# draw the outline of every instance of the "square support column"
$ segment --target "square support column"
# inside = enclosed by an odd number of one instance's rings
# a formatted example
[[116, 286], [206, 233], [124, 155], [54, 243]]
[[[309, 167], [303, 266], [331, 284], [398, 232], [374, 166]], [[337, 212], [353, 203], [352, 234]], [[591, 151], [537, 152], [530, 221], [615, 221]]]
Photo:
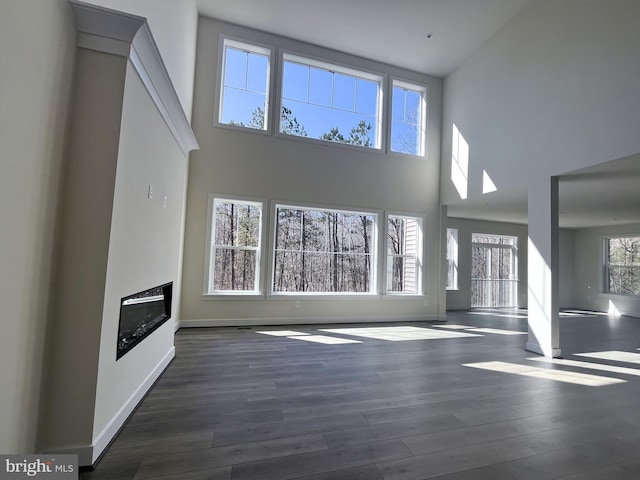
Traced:
[[526, 344], [526, 350], [549, 357], [557, 357], [561, 356], [559, 333], [559, 223], [558, 177], [532, 179], [529, 184], [528, 199], [528, 340]]

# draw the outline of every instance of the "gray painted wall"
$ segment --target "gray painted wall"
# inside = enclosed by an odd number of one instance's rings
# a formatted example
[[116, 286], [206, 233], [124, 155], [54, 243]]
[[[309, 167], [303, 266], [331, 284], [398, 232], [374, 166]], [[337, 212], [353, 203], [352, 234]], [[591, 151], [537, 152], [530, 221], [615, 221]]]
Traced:
[[610, 236], [630, 234], [640, 236], [640, 224], [629, 225], [601, 228], [575, 230], [575, 273], [573, 281], [576, 306], [582, 308], [603, 311], [609, 311], [610, 301], [620, 313], [628, 316], [640, 317], [640, 296], [615, 295], [604, 293], [604, 257], [603, 244], [605, 236]]
[[0, 144], [3, 150], [0, 165], [0, 266], [0, 302], [3, 306], [0, 321], [0, 362], [3, 366], [0, 382], [0, 453], [22, 453], [35, 451], [38, 423], [41, 418], [40, 402], [43, 361], [53, 297], [51, 289], [55, 266], [54, 255], [61, 183], [71, 97], [75, 50], [75, 32], [70, 8], [65, 0], [40, 1], [4, 0], [0, 4], [0, 104]]
[[532, 2], [450, 75], [445, 79], [441, 200], [445, 205], [460, 198], [451, 180], [451, 141], [453, 124], [457, 126], [469, 145], [469, 197], [478, 199], [482, 194], [482, 174], [485, 169], [499, 189], [526, 189], [532, 181], [631, 155], [640, 152], [640, 139], [635, 128], [640, 122], [640, 90], [635, 79], [640, 78], [640, 59], [637, 46], [640, 42], [637, 20], [640, 16], [640, 2], [632, 0], [589, 1], [572, 0], [540, 0]]
[[[193, 124], [201, 149], [191, 155], [188, 192], [181, 317], [191, 325], [262, 322], [336, 321], [363, 318], [422, 318], [438, 315], [440, 223], [438, 193], [440, 148], [441, 80], [396, 69], [377, 63], [208, 19], [202, 17], [199, 23]], [[361, 208], [412, 213], [426, 216], [424, 257], [426, 262], [424, 281], [428, 304], [423, 297], [387, 301], [380, 298], [300, 298], [300, 308], [294, 308], [294, 298], [276, 298], [207, 300], [202, 298], [203, 286], [208, 197], [210, 193], [357, 209]], [[428, 85], [428, 158], [414, 158], [328, 144], [322, 144], [214, 127], [218, 42], [222, 32], [238, 38], [266, 44], [344, 64], [389, 74], [394, 73], [406, 79]]]

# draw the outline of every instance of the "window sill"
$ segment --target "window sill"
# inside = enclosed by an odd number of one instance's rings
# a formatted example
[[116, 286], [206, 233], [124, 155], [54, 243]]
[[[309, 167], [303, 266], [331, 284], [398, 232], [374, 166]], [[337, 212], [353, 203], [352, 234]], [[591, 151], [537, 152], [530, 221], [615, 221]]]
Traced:
[[202, 293], [202, 299], [206, 301], [229, 300], [264, 300], [265, 296], [261, 293], [253, 293], [242, 292], [238, 293]]

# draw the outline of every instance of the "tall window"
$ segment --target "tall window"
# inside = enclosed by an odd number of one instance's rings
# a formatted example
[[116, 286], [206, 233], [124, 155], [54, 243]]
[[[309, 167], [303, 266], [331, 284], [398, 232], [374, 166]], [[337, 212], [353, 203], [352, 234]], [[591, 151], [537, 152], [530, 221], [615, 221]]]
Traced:
[[458, 289], [458, 229], [452, 228], [447, 228], [446, 253], [447, 277], [447, 282], [446, 286], [447, 290], [454, 290]]
[[605, 272], [607, 280], [606, 285], [606, 291], [610, 293], [632, 295], [640, 295], [640, 237], [636, 236], [630, 236], [626, 237], [615, 237], [605, 239]]
[[294, 292], [299, 293], [372, 293], [375, 284], [373, 271], [375, 246], [376, 215], [369, 213], [306, 208], [301, 207], [278, 205], [276, 209], [276, 225], [273, 282], [272, 289], [274, 293]]
[[471, 307], [517, 307], [517, 237], [493, 234], [472, 233], [471, 294], [472, 298]]
[[220, 123], [262, 130], [266, 131], [269, 93], [270, 50], [268, 49], [231, 40], [225, 38], [224, 43], [221, 99], [220, 103], [219, 118]]
[[380, 148], [380, 113], [382, 76], [329, 64], [285, 53], [283, 58], [282, 103], [280, 126], [281, 133], [373, 148]]
[[392, 106], [391, 121], [391, 151], [415, 155], [424, 155], [425, 149], [426, 97], [426, 88], [394, 79], [391, 102]]
[[262, 216], [262, 203], [254, 202], [214, 198], [212, 212], [212, 226], [208, 294], [238, 292], [257, 293], [259, 288], [260, 253]]
[[421, 265], [422, 261], [421, 254], [422, 222], [420, 218], [394, 215], [389, 215], [387, 221], [387, 269], [386, 292], [391, 293], [410, 293], [415, 294], [420, 293], [421, 283]]

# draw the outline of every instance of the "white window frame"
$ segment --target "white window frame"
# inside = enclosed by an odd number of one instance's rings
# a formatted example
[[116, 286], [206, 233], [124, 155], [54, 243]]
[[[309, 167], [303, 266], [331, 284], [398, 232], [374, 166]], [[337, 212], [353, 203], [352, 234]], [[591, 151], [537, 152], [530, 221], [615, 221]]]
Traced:
[[[264, 257], [266, 222], [266, 201], [261, 199], [223, 195], [209, 194], [208, 199], [207, 232], [205, 247], [205, 262], [203, 288], [203, 297], [206, 299], [243, 296], [252, 297], [263, 296], [264, 288], [262, 261]], [[255, 281], [253, 290], [215, 290], [212, 271], [214, 267], [216, 245], [215, 244], [215, 219], [216, 205], [219, 201], [259, 207], [261, 215], [258, 247], [232, 247], [238, 250], [256, 251]], [[220, 246], [225, 249], [230, 246]]]
[[[459, 229], [454, 227], [448, 227], [446, 236], [445, 259], [447, 263], [449, 260], [450, 254], [453, 260], [453, 265], [452, 274], [447, 274], [446, 286], [446, 290], [451, 291], [455, 291], [459, 290], [459, 277], [458, 273], [459, 265]], [[455, 238], [455, 247], [450, 252], [448, 239], [449, 237], [449, 231], [453, 231], [452, 237]]]
[[[385, 227], [384, 231], [385, 235], [384, 250], [384, 270], [383, 289], [384, 295], [395, 296], [420, 296], [424, 295], [423, 286], [424, 259], [423, 257], [424, 249], [423, 245], [424, 241], [424, 234], [425, 216], [413, 213], [385, 212]], [[389, 253], [389, 218], [397, 218], [415, 220], [418, 224], [418, 229], [416, 242], [417, 250], [416, 255], [402, 254], [393, 254]], [[416, 268], [416, 292], [392, 291], [388, 287], [387, 275], [392, 264], [392, 258], [415, 258]]]
[[622, 293], [610, 291], [609, 272], [610, 265], [609, 262], [609, 242], [613, 239], [636, 238], [640, 238], [640, 233], [636, 234], [625, 234], [609, 235], [603, 237], [602, 249], [603, 259], [603, 285], [602, 292], [608, 295], [614, 295], [626, 297], [639, 297], [640, 295], [631, 293]]
[[[416, 157], [425, 157], [427, 148], [427, 123], [428, 101], [428, 90], [426, 85], [416, 83], [393, 77], [390, 82], [389, 99], [389, 105], [386, 117], [388, 122], [387, 137], [387, 152], [395, 154], [406, 155]], [[395, 87], [415, 92], [420, 93], [421, 97], [420, 104], [419, 121], [420, 119], [419, 128], [420, 132], [419, 137], [418, 154], [413, 154], [392, 149], [393, 109], [393, 90]]]
[[[280, 88], [278, 97], [275, 102], [278, 109], [274, 129], [275, 135], [285, 138], [293, 139], [326, 145], [333, 145], [348, 148], [362, 149], [366, 151], [382, 151], [382, 146], [385, 135], [383, 134], [384, 116], [383, 102], [386, 80], [386, 76], [382, 74], [312, 57], [288, 51], [281, 51], [279, 59], [278, 79]], [[369, 147], [325, 140], [319, 138], [291, 135], [280, 132], [280, 125], [284, 91], [284, 70], [285, 62], [289, 62], [351, 76], [378, 83], [378, 88], [375, 126], [377, 134], [373, 141], [373, 146]]]
[[[215, 100], [215, 111], [214, 126], [225, 128], [245, 131], [270, 135], [273, 128], [271, 118], [271, 107], [273, 94], [274, 74], [275, 70], [273, 66], [275, 55], [275, 50], [273, 47], [256, 42], [238, 39], [222, 34], [219, 36], [219, 46], [217, 72], [217, 83], [218, 81], [217, 94]], [[268, 56], [265, 99], [264, 120], [265, 120], [263, 129], [259, 129], [226, 123], [222, 122], [221, 118], [223, 110], [224, 96], [224, 82], [226, 58], [227, 47], [243, 50], [251, 53]]]
[[[289, 298], [297, 296], [307, 298], [324, 298], [328, 297], [339, 298], [369, 297], [378, 295], [378, 260], [379, 250], [378, 239], [381, 214], [379, 211], [366, 209], [351, 209], [342, 207], [282, 201], [272, 201], [270, 213], [272, 219], [269, 243], [270, 253], [269, 274], [268, 272], [269, 284], [267, 298], [277, 299]], [[277, 212], [279, 208], [337, 213], [343, 213], [357, 215], [366, 215], [374, 217], [370, 250], [370, 290], [366, 292], [286, 292], [274, 291], [276, 250], [276, 236], [278, 217]]]

